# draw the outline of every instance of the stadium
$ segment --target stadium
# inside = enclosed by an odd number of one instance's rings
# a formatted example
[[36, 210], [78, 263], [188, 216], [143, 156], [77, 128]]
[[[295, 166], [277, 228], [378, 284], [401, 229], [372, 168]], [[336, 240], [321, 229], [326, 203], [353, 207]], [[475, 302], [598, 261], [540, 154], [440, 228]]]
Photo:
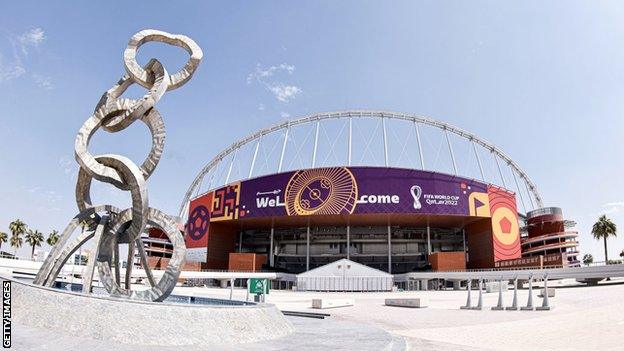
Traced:
[[[438, 120], [400, 113], [358, 110], [316, 114], [286, 121], [255, 132], [231, 145], [205, 164], [186, 192], [178, 213], [185, 224], [187, 251], [187, 270], [271, 270], [298, 274], [344, 258], [393, 274], [427, 270], [453, 270], [548, 266], [565, 267], [578, 265], [578, 243], [573, 221], [565, 220], [559, 207], [545, 207], [536, 186], [518, 164], [498, 148], [476, 135]], [[164, 236], [153, 231], [147, 241], [150, 266], [165, 267], [172, 250]]]

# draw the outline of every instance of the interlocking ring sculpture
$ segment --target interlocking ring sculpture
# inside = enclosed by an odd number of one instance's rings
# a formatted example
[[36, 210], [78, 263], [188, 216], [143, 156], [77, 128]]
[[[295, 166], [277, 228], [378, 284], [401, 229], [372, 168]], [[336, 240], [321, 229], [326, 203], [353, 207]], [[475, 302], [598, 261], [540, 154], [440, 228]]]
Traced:
[[[183, 236], [173, 218], [156, 209], [149, 207], [146, 182], [160, 160], [164, 148], [165, 131], [163, 119], [154, 106], [167, 91], [181, 87], [193, 76], [203, 56], [202, 49], [189, 37], [156, 30], [144, 30], [135, 34], [130, 40], [124, 54], [125, 74], [118, 83], [105, 93], [98, 103], [93, 114], [81, 127], [75, 140], [75, 156], [80, 168], [76, 189], [76, 199], [79, 212], [65, 229], [35, 278], [34, 283], [49, 287], [53, 286], [63, 266], [76, 250], [90, 240], [94, 239], [94, 246], [88, 258], [86, 269], [83, 275], [83, 293], [91, 293], [94, 270], [97, 265], [99, 279], [111, 296], [150, 301], [162, 301], [171, 293], [179, 277], [181, 268], [184, 262], [186, 249]], [[126, 157], [109, 154], [94, 156], [88, 150], [89, 140], [99, 128], [111, 133], [122, 131], [139, 119], [148, 126], [152, 136], [152, 148], [144, 162], [139, 167]], [[171, 76], [158, 60], [152, 58], [143, 68], [136, 62], [136, 54], [139, 46], [151, 41], [162, 42], [185, 49], [191, 55], [183, 69]], [[148, 226], [162, 229], [173, 245], [173, 254], [164, 273], [159, 281], [155, 282], [153, 274], [149, 267], [141, 235]], [[90, 196], [90, 186], [93, 179], [104, 182], [131, 193], [132, 207], [124, 210], [107, 205], [93, 205]], [[130, 285], [135, 248], [138, 252], [151, 288], [146, 290], [131, 290]], [[120, 97], [135, 82], [149, 90], [141, 99], [135, 100]], [[119, 244], [128, 244], [128, 262], [125, 273], [125, 284], [121, 287]], [[70, 243], [73, 232], [82, 225], [82, 232]]]

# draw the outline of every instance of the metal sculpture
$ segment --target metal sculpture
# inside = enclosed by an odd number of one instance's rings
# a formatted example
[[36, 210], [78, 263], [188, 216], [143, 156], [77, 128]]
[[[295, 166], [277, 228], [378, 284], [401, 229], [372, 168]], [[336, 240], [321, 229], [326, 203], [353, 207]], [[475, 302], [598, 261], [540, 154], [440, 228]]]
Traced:
[[[181, 87], [190, 79], [201, 61], [203, 54], [199, 46], [190, 38], [156, 30], [143, 30], [132, 36], [124, 53], [124, 62], [126, 73], [119, 82], [104, 94], [96, 106], [94, 113], [81, 127], [75, 140], [75, 156], [80, 168], [76, 189], [76, 199], [79, 212], [65, 229], [35, 278], [34, 283], [46, 286], [53, 286], [63, 266], [76, 250], [90, 240], [94, 240], [94, 247], [89, 256], [83, 277], [83, 293], [91, 293], [94, 270], [97, 265], [99, 279], [111, 296], [150, 301], [162, 301], [171, 293], [179, 277], [181, 268], [184, 262], [186, 249], [183, 236], [173, 217], [149, 206], [146, 181], [153, 172], [161, 157], [164, 145], [165, 133], [163, 119], [154, 106], [167, 91]], [[88, 151], [89, 140], [99, 128], [111, 133], [122, 131], [139, 119], [148, 126], [152, 136], [152, 148], [145, 160], [139, 167], [126, 157], [110, 154], [95, 156]], [[156, 59], [151, 59], [143, 68], [136, 62], [136, 54], [140, 46], [151, 41], [161, 42], [185, 49], [191, 56], [182, 70], [170, 76], [164, 66]], [[148, 226], [162, 229], [173, 245], [173, 253], [165, 272], [157, 283], [149, 267], [141, 236]], [[93, 179], [111, 184], [117, 188], [131, 193], [133, 207], [123, 210], [107, 205], [93, 205], [90, 196], [90, 186]], [[135, 248], [137, 248], [151, 288], [137, 292], [129, 287]], [[119, 244], [128, 244], [128, 263], [125, 274], [125, 285], [121, 287]], [[135, 82], [149, 90], [141, 99], [135, 100], [120, 97]], [[71, 242], [72, 233], [81, 225], [83, 231]]]

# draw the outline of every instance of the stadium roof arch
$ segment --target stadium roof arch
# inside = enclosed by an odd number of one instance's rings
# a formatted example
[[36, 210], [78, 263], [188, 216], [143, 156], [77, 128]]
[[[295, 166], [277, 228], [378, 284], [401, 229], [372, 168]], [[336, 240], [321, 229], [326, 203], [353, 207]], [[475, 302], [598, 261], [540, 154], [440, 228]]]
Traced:
[[420, 169], [466, 177], [501, 186], [517, 193], [524, 212], [543, 207], [542, 199], [535, 185], [524, 170], [499, 148], [475, 134], [441, 121], [416, 115], [384, 111], [362, 110], [348, 110], [313, 114], [295, 119], [287, 120], [257, 131], [233, 143], [204, 165], [187, 190], [180, 206], [179, 216], [185, 218], [190, 199], [209, 190], [240, 180], [297, 169], [337, 166], [378, 166]]

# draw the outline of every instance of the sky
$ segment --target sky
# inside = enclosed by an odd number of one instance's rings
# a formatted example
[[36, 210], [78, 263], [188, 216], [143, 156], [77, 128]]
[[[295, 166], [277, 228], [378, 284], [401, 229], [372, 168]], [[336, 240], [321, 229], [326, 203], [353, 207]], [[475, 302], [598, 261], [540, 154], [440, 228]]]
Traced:
[[[74, 191], [78, 168], [72, 154], [76, 131], [91, 114], [102, 93], [114, 85], [124, 72], [122, 54], [130, 35], [147, 27], [191, 36], [203, 49], [204, 60], [192, 80], [181, 89], [166, 93], [158, 105], [168, 132], [163, 158], [149, 182], [149, 205], [175, 215], [186, 189], [204, 164], [229, 144], [255, 130], [280, 121], [316, 112], [352, 109], [370, 109], [406, 112], [442, 120], [475, 133], [498, 146], [525, 170], [538, 187], [546, 205], [562, 207], [566, 217], [577, 221], [582, 253], [592, 253], [597, 261], [604, 259], [603, 245], [591, 237], [591, 226], [600, 214], [606, 214], [624, 231], [624, 118], [624, 3], [613, 1], [472, 1], [305, 1], [210, 1], [135, 1], [131, 7], [122, 1], [0, 2], [0, 231], [8, 231], [8, 224], [17, 217], [46, 234], [55, 229], [61, 231], [77, 212]], [[89, 146], [94, 154], [119, 153], [139, 162], [149, 150], [150, 140], [147, 129], [137, 123], [115, 135], [99, 131]], [[186, 62], [185, 51], [159, 44], [149, 44], [139, 50], [139, 63], [157, 56], [172, 73]], [[129, 204], [129, 195], [110, 186], [95, 184], [92, 194], [95, 202]], [[624, 248], [624, 232], [609, 241], [609, 258], [616, 258]], [[129, 96], [142, 96], [141, 89], [129, 90]], [[29, 255], [30, 247], [23, 247], [17, 254]], [[262, 72], [269, 72], [271, 80], [263, 79]]]

